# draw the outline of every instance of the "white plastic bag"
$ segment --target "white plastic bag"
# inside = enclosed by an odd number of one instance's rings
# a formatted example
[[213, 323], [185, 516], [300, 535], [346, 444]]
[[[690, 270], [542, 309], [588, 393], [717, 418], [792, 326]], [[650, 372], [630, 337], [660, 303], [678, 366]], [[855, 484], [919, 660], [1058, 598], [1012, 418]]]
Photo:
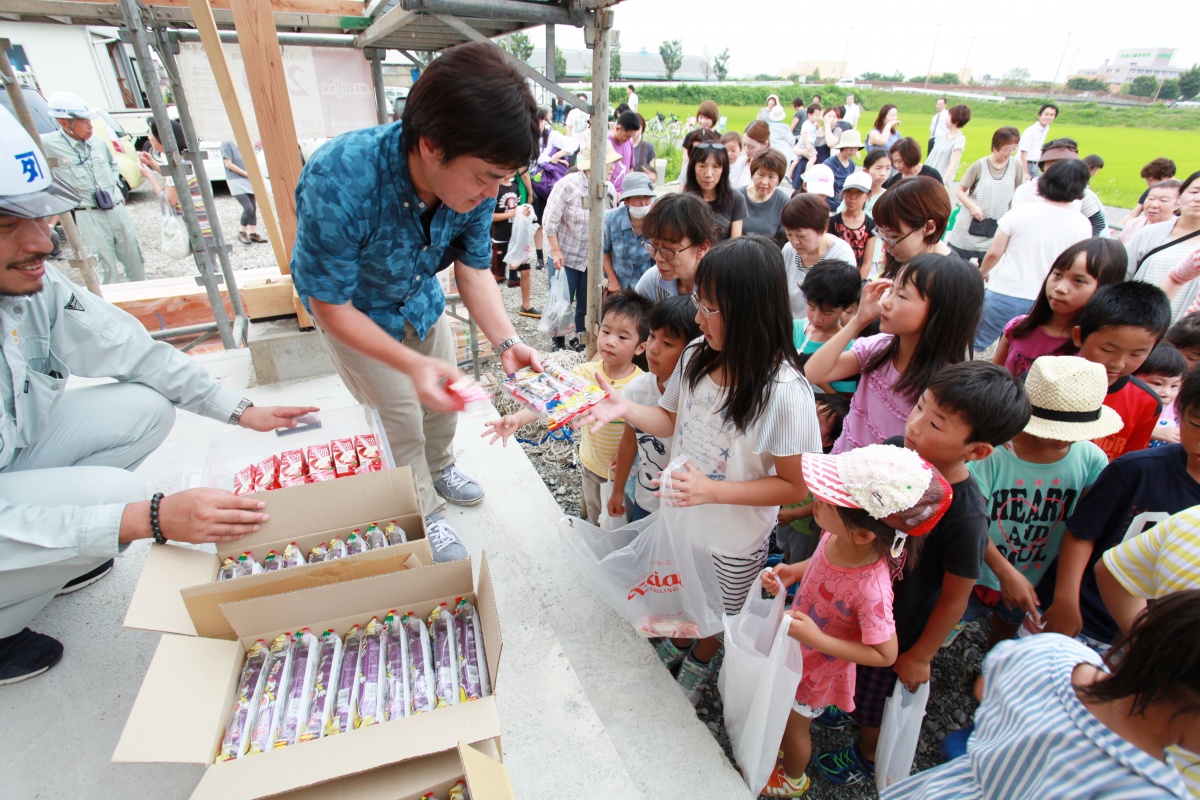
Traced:
[[897, 679], [895, 688], [885, 703], [875, 761], [875, 776], [877, 789], [880, 793], [887, 787], [909, 776], [914, 760], [931, 687], [928, 681], [920, 685], [915, 693], [910, 691]]
[[160, 220], [161, 240], [163, 253], [173, 260], [180, 260], [191, 254], [191, 246], [189, 233], [185, 222], [182, 216], [177, 214], [167, 201], [160, 195], [161, 216]]
[[609, 531], [615, 531], [627, 523], [625, 517], [611, 517], [608, 513], [608, 504], [613, 492], [614, 485], [610, 474], [609, 479], [600, 485], [600, 502], [601, 506], [598, 521], [598, 525], [602, 530]]
[[570, 336], [575, 334], [575, 312], [571, 299], [567, 276], [567, 266], [558, 266], [552, 279], [545, 308], [537, 330], [552, 336]]
[[[532, 211], [532, 206], [525, 205], [518, 208], [517, 212], [512, 221], [512, 227], [509, 245], [503, 260], [509, 267], [516, 267], [528, 262], [535, 242], [535, 234], [539, 226], [536, 216]], [[531, 209], [527, 215], [523, 210], [527, 208]]]
[[674, 459], [663, 473], [661, 509], [643, 519], [608, 532], [575, 517], [564, 517], [560, 522], [562, 548], [594, 591], [645, 637], [704, 638], [722, 632], [724, 615], [721, 590], [711, 554], [689, 542], [689, 532], [705, 524], [703, 507], [683, 508], [671, 504], [671, 472], [684, 469], [686, 457]]
[[786, 602], [784, 591], [773, 599], [762, 599], [761, 574], [755, 581], [740, 613], [724, 619], [724, 659], [718, 682], [724, 713], [724, 721], [734, 757], [750, 790], [757, 795], [769, 780], [803, 671], [803, 659], [800, 643], [788, 636], [791, 619], [783, 615]]

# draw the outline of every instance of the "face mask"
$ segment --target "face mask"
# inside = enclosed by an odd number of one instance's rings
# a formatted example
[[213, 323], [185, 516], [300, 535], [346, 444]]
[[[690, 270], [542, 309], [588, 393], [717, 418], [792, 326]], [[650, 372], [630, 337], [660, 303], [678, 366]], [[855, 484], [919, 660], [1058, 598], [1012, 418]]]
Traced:
[[643, 219], [649, 212], [651, 208], [650, 205], [637, 207], [633, 206], [627, 206], [632, 219]]

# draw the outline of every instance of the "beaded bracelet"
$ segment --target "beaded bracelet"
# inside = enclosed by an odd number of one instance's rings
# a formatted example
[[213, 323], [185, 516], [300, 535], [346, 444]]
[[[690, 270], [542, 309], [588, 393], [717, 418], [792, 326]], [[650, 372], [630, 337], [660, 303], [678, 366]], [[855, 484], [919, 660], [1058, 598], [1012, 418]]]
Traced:
[[168, 541], [161, 531], [159, 517], [159, 505], [165, 495], [160, 492], [153, 494], [151, 499], [150, 512], [150, 525], [154, 540], [157, 544], [164, 544]]

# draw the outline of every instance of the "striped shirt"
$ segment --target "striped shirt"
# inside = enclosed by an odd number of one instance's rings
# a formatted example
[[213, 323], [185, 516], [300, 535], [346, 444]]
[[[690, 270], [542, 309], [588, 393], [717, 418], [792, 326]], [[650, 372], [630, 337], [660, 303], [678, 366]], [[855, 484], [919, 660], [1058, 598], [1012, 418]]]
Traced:
[[976, 716], [976, 726], [964, 756], [895, 784], [881, 793], [882, 800], [951, 800], [1143, 800], [1173, 798], [1185, 800], [1189, 795], [1176, 769], [1127, 742], [1102, 723], [1079, 700], [1072, 685], [1072, 672], [1081, 662], [1101, 667], [1101, 657], [1085, 646], [1063, 636], [1050, 633], [998, 643], [983, 663], [984, 697]]
[[[544, 234], [557, 237], [564, 263], [554, 265], [559, 268], [563, 266], [580, 271], [586, 271], [588, 266], [589, 217], [590, 211], [584, 207], [583, 201], [588, 192], [588, 175], [582, 172], [575, 172], [567, 175], [556, 183], [550, 194], [542, 219]], [[615, 202], [615, 190], [610, 182], [607, 186], [608, 195], [606, 208], [610, 208]]]
[[[589, 428], [584, 428], [581, 433], [580, 460], [587, 469], [602, 478], [608, 478], [609, 466], [615, 458], [626, 423], [623, 419], [606, 424], [598, 433], [592, 433]], [[597, 371], [601, 371], [614, 389], [620, 391], [638, 376], [644, 374], [636, 365], [626, 377], [619, 379], [610, 378], [601, 361], [583, 363], [572, 369], [572, 373], [594, 383]]]

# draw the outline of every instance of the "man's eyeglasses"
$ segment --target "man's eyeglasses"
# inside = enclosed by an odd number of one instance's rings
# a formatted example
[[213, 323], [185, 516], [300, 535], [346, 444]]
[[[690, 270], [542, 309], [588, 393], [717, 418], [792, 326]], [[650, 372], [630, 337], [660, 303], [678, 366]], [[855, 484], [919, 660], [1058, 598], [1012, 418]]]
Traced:
[[694, 144], [692, 150], [707, 150], [705, 149], [725, 151], [726, 149], [726, 144], [719, 142], [701, 142], [703, 143]]
[[881, 233], [879, 228], [876, 228], [875, 236], [883, 243], [891, 247], [895, 247], [896, 245], [921, 229], [915, 228], [902, 236], [894, 240]]
[[656, 246], [650, 242], [643, 242], [643, 246], [650, 255], [655, 258], [661, 258], [661, 260], [668, 263], [673, 261], [676, 255], [697, 246], [694, 244], [675, 250], [661, 246]]
[[720, 313], [720, 309], [710, 309], [699, 301], [698, 295], [692, 293], [690, 297], [694, 306], [706, 319], [716, 314]]

